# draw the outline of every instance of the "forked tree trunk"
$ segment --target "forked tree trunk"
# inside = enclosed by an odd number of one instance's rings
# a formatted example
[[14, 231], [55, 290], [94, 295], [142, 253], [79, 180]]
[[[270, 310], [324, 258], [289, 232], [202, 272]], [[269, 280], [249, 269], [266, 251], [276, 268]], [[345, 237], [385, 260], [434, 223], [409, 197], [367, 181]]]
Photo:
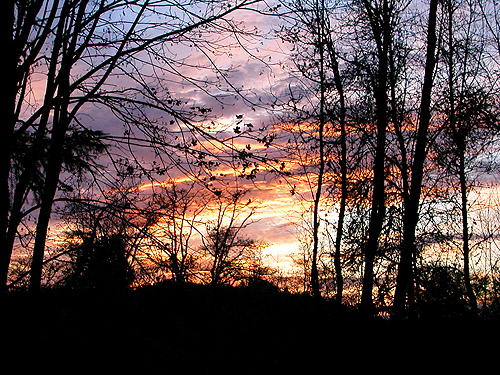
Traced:
[[[61, 39], [61, 50], [65, 52], [61, 62], [58, 74], [60, 79], [57, 95], [59, 103], [54, 110], [52, 132], [49, 144], [47, 165], [45, 172], [45, 178], [42, 189], [40, 208], [37, 223], [30, 274], [30, 281], [29, 290], [33, 293], [39, 293], [41, 286], [43, 261], [48, 230], [53, 205], [59, 182], [62, 167], [65, 138], [71, 121], [71, 116], [68, 110], [69, 103], [71, 69], [74, 63], [75, 53], [77, 46], [77, 35], [65, 39], [65, 26], [71, 27], [76, 35], [81, 30], [83, 18], [88, 0], [82, 0], [74, 13], [66, 2], [62, 10], [60, 23], [58, 27], [58, 35]], [[67, 24], [62, 21], [66, 20]]]
[[418, 221], [418, 213], [421, 194], [425, 159], [426, 161], [428, 140], [427, 137], [431, 114], [430, 105], [434, 71], [436, 63], [435, 53], [436, 45], [436, 32], [437, 10], [438, 0], [431, 0], [430, 5], [428, 26], [426, 60], [424, 80], [423, 85], [418, 128], [414, 156], [411, 171], [411, 179], [410, 194], [407, 203], [404, 208], [403, 221], [403, 239], [400, 251], [400, 261], [398, 267], [397, 281], [394, 304], [394, 317], [401, 318], [406, 315], [406, 305], [413, 305], [413, 258], [416, 252], [415, 242], [416, 236], [416, 229]]

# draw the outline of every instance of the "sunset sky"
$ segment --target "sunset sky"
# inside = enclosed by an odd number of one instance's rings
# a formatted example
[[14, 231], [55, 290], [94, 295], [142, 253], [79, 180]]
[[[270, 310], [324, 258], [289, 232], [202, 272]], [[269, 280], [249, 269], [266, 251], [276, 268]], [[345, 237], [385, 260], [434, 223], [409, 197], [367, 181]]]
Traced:
[[[249, 123], [256, 129], [267, 128], [266, 131], [275, 131], [271, 126], [281, 121], [279, 110], [271, 104], [295, 91], [301, 91], [299, 83], [292, 73], [291, 45], [283, 42], [276, 34], [281, 21], [276, 17], [247, 10], [237, 12], [233, 15], [250, 34], [239, 40], [228, 34], [210, 35], [208, 46], [219, 46], [212, 48], [194, 43], [171, 44], [166, 49], [173, 59], [182, 63], [176, 66], [157, 71], [146, 63], [141, 67], [143, 72], [151, 71], [152, 77], [159, 74], [166, 84], [157, 90], [167, 90], [171, 97], [182, 102], [182, 111], [194, 107], [210, 108], [210, 119], [205, 123], [214, 122], [218, 137], [232, 139], [231, 145], [239, 150], [250, 144], [253, 153], [263, 152], [266, 156], [278, 156], [280, 146], [287, 142], [287, 135], [276, 133], [277, 137], [269, 149], [249, 137], [236, 137], [234, 129], [237, 125], [243, 128]], [[265, 251], [268, 259], [288, 263], [292, 260], [288, 256], [298, 251], [300, 245], [297, 239], [297, 224], [301, 227], [301, 212], [310, 208], [311, 200], [310, 186], [296, 179], [287, 181], [283, 176], [265, 172], [265, 166], [259, 167], [260, 172], [254, 180], [236, 179], [230, 165], [225, 164], [216, 173], [224, 173], [225, 177], [241, 188], [249, 190], [248, 198], [255, 199], [259, 207], [253, 218], [255, 222], [247, 230], [247, 235], [270, 245]], [[110, 134], [123, 134], [123, 125], [109, 110], [89, 105], [82, 116], [95, 128]], [[140, 147], [134, 150], [136, 159], [147, 164], [159, 159], [149, 147]], [[119, 87], [127, 87], [127, 78], [119, 75], [111, 81]], [[169, 170], [169, 177], [181, 181], [185, 179], [184, 172]], [[291, 159], [286, 168], [295, 168]], [[149, 181], [142, 181], [144, 187], [148, 186]], [[290, 194], [293, 185], [296, 194]], [[223, 71], [226, 77], [221, 79]], [[157, 182], [163, 182], [160, 176]]]
[[[150, 72], [152, 77], [159, 74], [170, 96], [182, 102], [182, 110], [194, 107], [210, 108], [210, 119], [205, 122], [215, 122], [219, 137], [235, 137], [234, 129], [238, 124], [243, 127], [250, 122], [255, 130], [267, 127], [278, 121], [270, 104], [282, 94], [287, 95], [293, 80], [286, 71], [289, 60], [289, 46], [276, 37], [275, 31], [278, 27], [278, 18], [247, 10], [234, 13], [240, 25], [253, 33], [239, 42], [229, 35], [212, 36], [222, 48], [210, 49], [203, 46], [201, 51], [193, 45], [168, 45], [167, 50], [173, 59], [184, 62], [178, 66], [156, 71], [146, 63], [141, 68], [142, 73]], [[264, 165], [254, 180], [238, 179], [230, 166], [224, 165], [216, 173], [223, 173], [233, 186], [250, 190], [246, 198], [254, 200], [258, 208], [252, 219], [253, 223], [245, 230], [245, 235], [269, 245], [264, 251], [265, 260], [280, 267], [288, 267], [291, 261], [289, 255], [299, 250], [295, 223], [300, 223], [300, 211], [304, 202], [298, 199], [302, 188], [307, 195], [308, 187], [295, 186], [296, 195], [291, 195], [291, 188], [298, 181], [288, 181], [272, 173], [266, 173]], [[122, 136], [126, 127], [110, 110], [100, 105], [87, 104], [79, 114], [79, 118], [87, 126], [114, 136]], [[145, 142], [142, 146], [129, 149], [123, 145], [122, 151], [113, 150], [117, 157], [124, 156], [131, 160], [135, 159], [146, 166], [157, 161], [161, 164], [161, 159]], [[277, 136], [271, 147], [265, 148], [261, 143], [246, 137], [236, 137], [230, 144], [237, 149], [243, 149], [249, 144], [253, 153], [262, 152], [271, 157], [280, 150], [275, 146], [284, 140]], [[40, 74], [40, 79], [35, 79], [33, 85], [34, 100], [41, 104], [45, 87], [44, 75]], [[118, 74], [110, 79], [109, 87], [132, 87], [133, 83], [126, 76]], [[182, 172], [170, 169], [167, 180], [187, 181]], [[137, 183], [143, 191], [148, 191], [152, 184], [147, 179]], [[97, 171], [104, 177], [113, 171], [105, 169]], [[227, 76], [221, 80], [221, 72], [217, 72], [214, 67], [226, 72]], [[204, 82], [219, 82], [214, 85], [205, 85]], [[162, 183], [160, 175], [155, 183]], [[54, 225], [54, 236], [59, 232]], [[131, 149], [134, 153], [134, 157], [128, 154]], [[245, 48], [241, 47], [240, 42], [245, 44]], [[150, 112], [153, 117], [158, 114]]]
[[[138, 188], [144, 193], [152, 192], [155, 188], [174, 181], [181, 185], [196, 179], [214, 177], [213, 187], [225, 183], [232, 188], [249, 190], [244, 199], [252, 199], [257, 209], [244, 235], [269, 245], [264, 251], [265, 259], [272, 264], [289, 266], [292, 260], [290, 256], [300, 251], [301, 239], [310, 244], [313, 239], [302, 236], [310, 229], [312, 200], [317, 166], [313, 149], [307, 157], [312, 159], [299, 161], [296, 157], [299, 146], [293, 136], [300, 133], [293, 126], [304, 128], [308, 131], [300, 134], [317, 135], [315, 120], [305, 119], [293, 123], [293, 114], [285, 110], [291, 96], [297, 96], [313, 86], [307, 98], [312, 109], [317, 105], [317, 86], [298, 74], [294, 65], [298, 47], [283, 41], [278, 32], [284, 19], [271, 14], [267, 9], [275, 3], [269, 1], [251, 5], [254, 9], [239, 10], [230, 15], [244, 32], [233, 35], [230, 25], [224, 21], [217, 22], [215, 28], [183, 34], [153, 49], [157, 55], [148, 50], [121, 62], [102, 88], [104, 94], [123, 96], [116, 103], [93, 100], [84, 104], [77, 116], [79, 126], [101, 131], [108, 135], [105, 139], [115, 146], [102, 155], [101, 165], [95, 167], [95, 173], [102, 186], [89, 179], [80, 193], [99, 195], [105, 190], [120, 189], [115, 166], [128, 163], [138, 170], [158, 167], [161, 172], [153, 173], [151, 179], [142, 175], [126, 182], [128, 189]], [[48, 68], [41, 64], [32, 76], [30, 95], [21, 117], [28, 117], [43, 104]], [[207, 159], [222, 163], [202, 172], [190, 159], [182, 157], [182, 142], [190, 145], [189, 152], [207, 153]], [[161, 28], [175, 27], [152, 16], [141, 23], [138, 34], [147, 39], [165, 31]], [[493, 177], [487, 187], [471, 195], [471, 204], [484, 208], [496, 198], [496, 181]], [[372, 145], [365, 148], [361, 165], [355, 166], [358, 179], [369, 181], [372, 175]], [[242, 158], [237, 158], [240, 150], [255, 155], [245, 172], [258, 171], [251, 179], [240, 178]], [[128, 113], [125, 101], [132, 97], [150, 103], [169, 103], [168, 108], [136, 107]], [[94, 62], [93, 57], [85, 56], [71, 71], [71, 80], [77, 80]], [[418, 72], [405, 67], [413, 75], [409, 80], [409, 95], [420, 95]], [[320, 208], [320, 217], [336, 216], [331, 201]], [[354, 102], [367, 93], [355, 86], [350, 93]], [[281, 169], [289, 172], [306, 171], [305, 177], [295, 173], [288, 176], [272, 172]], [[181, 14], [180, 20], [195, 18], [196, 12]], [[264, 158], [279, 159], [279, 163], [262, 163]], [[396, 148], [394, 131], [387, 142]], [[340, 8], [332, 13], [332, 24], [336, 16], [344, 11]], [[471, 217], [483, 215], [483, 211], [471, 211]], [[268, 145], [262, 139], [270, 134], [273, 138]], [[408, 108], [421, 98], [412, 96]], [[327, 174], [323, 193], [329, 187]], [[53, 236], [58, 237], [58, 230], [53, 226]], [[283, 153], [286, 147], [297, 153]], [[412, 2], [410, 6], [418, 8], [419, 2]], [[77, 98], [83, 91], [71, 93]], [[407, 127], [416, 126], [412, 119]], [[154, 144], [157, 137], [163, 144]], [[353, 46], [340, 45], [348, 50]], [[88, 78], [90, 87], [94, 78]], [[402, 200], [398, 192], [395, 199]], [[410, 10], [404, 17], [412, 16]], [[350, 42], [348, 36], [342, 43]], [[107, 105], [117, 105], [111, 110]], [[337, 135], [329, 133], [332, 140]], [[368, 121], [366, 127], [374, 125]], [[336, 158], [333, 153], [327, 157]]]

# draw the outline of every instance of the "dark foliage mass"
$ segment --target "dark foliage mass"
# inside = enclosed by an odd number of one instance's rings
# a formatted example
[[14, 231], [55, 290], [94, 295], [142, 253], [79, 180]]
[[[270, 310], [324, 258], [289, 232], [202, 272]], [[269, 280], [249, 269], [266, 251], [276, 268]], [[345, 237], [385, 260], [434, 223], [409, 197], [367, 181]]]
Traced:
[[130, 267], [127, 260], [124, 240], [118, 234], [97, 243], [90, 243], [86, 241], [69, 251], [75, 257], [72, 269], [64, 281], [64, 285], [69, 288], [76, 289], [118, 290], [128, 288], [134, 279], [133, 271]]
[[[358, 370], [371, 368], [378, 363], [381, 367], [394, 365], [393, 361], [411, 361], [413, 369], [450, 371], [458, 366], [474, 365], [475, 371], [486, 365], [475, 356], [483, 358], [494, 351], [495, 338], [499, 333], [500, 321], [496, 320], [488, 322], [480, 321], [429, 319], [418, 323], [396, 322], [374, 319], [366, 320], [353, 310], [301, 295], [280, 292], [270, 287], [228, 287], [165, 283], [132, 291], [111, 293], [47, 291], [37, 298], [21, 293], [10, 294], [3, 305], [9, 324], [5, 333], [10, 337], [8, 348], [3, 353], [14, 367], [22, 370], [43, 369], [50, 373], [82, 371], [115, 373], [119, 371], [145, 373], [236, 373], [241, 374], [325, 371], [325, 363], [335, 366]], [[457, 353], [461, 352], [464, 338], [478, 344], [467, 347], [467, 357], [457, 361]]]

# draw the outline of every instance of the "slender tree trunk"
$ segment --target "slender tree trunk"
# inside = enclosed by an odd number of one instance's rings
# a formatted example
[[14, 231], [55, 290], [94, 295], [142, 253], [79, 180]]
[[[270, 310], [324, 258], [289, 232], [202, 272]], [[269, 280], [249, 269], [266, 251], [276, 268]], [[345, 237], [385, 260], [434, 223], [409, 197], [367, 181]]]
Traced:
[[[33, 174], [36, 172], [37, 165], [34, 161], [39, 160], [42, 156], [44, 145], [44, 140], [50, 114], [51, 107], [55, 90], [55, 79], [57, 72], [57, 58], [61, 45], [62, 39], [63, 21], [58, 28], [55, 39], [53, 43], [52, 55], [47, 76], [47, 84], [45, 90], [43, 110], [39, 119], [36, 132], [33, 143], [21, 162], [23, 169], [12, 194], [12, 201], [10, 204], [10, 216], [7, 223], [6, 232], [2, 248], [5, 252], [2, 260], [0, 273], [2, 286], [6, 288], [9, 267], [18, 226], [21, 222], [22, 218], [22, 209], [26, 195], [29, 191]], [[39, 1], [30, 5], [29, 9], [24, 9], [26, 18], [21, 28], [30, 27], [30, 19], [35, 17], [44, 1]], [[55, 17], [58, 2], [56, 1], [52, 6], [51, 13], [45, 29], [50, 29]], [[13, 85], [16, 87], [16, 92], [11, 92], [13, 101], [15, 101], [17, 89], [16, 82], [21, 82], [23, 72], [19, 72], [17, 76], [13, 74], [8, 77], [14, 79]], [[20, 38], [13, 49], [8, 51], [17, 51], [15, 56], [22, 51], [25, 42], [24, 38]], [[15, 111], [15, 102], [12, 105], [12, 113], [13, 117], [12, 130], [14, 130], [14, 124], [16, 120]], [[13, 134], [9, 142], [13, 144], [20, 142]], [[12, 63], [17, 66], [12, 71], [18, 71], [17, 60]], [[8, 160], [10, 166], [11, 153], [9, 151]], [[43, 39], [47, 36], [48, 31], [45, 31]], [[18, 14], [18, 18], [23, 18], [24, 15]], [[8, 150], [8, 147], [2, 148], [2, 150]], [[60, 19], [64, 19], [63, 14]], [[11, 96], [7, 95], [10, 100]]]
[[341, 126], [341, 146], [342, 150], [341, 163], [341, 197], [339, 211], [339, 215], [337, 223], [337, 228], [335, 244], [334, 264], [336, 279], [336, 303], [341, 305], [343, 296], [343, 280], [341, 258], [341, 247], [346, 207], [347, 193], [347, 178], [345, 136], [345, 122]]
[[70, 28], [75, 34], [67, 39], [63, 38], [61, 43], [64, 53], [58, 74], [58, 96], [59, 102], [54, 112], [51, 138], [49, 144], [48, 157], [41, 199], [40, 210], [37, 223], [31, 268], [29, 290], [33, 293], [39, 293], [41, 285], [44, 253], [52, 208], [57, 190], [62, 169], [65, 138], [72, 118], [68, 110], [70, 93], [70, 81], [71, 69], [74, 63], [75, 53], [77, 45], [78, 33], [81, 28], [83, 18], [88, 0], [81, 0], [76, 8], [63, 7], [61, 18], [67, 20], [67, 25], [60, 20], [59, 36], [65, 36], [64, 26]]
[[382, 15], [377, 15], [369, 2], [365, 1], [365, 8], [372, 24], [372, 29], [377, 46], [378, 67], [377, 80], [374, 84], [377, 135], [373, 173], [373, 183], [372, 200], [368, 233], [368, 238], [364, 250], [365, 259], [361, 301], [361, 310], [368, 315], [372, 315], [374, 311], [373, 301], [374, 267], [376, 256], [378, 252], [378, 242], [385, 214], [385, 165], [386, 135], [388, 122], [387, 113], [387, 105], [388, 101], [387, 88], [388, 50], [390, 42], [390, 11], [386, 0], [382, 3]]
[[[462, 241], [464, 281], [469, 304], [473, 314], [477, 314], [477, 300], [471, 283], [470, 274], [470, 252], [469, 239], [468, 216], [467, 179], [465, 167], [466, 145], [467, 134], [462, 130], [467, 124], [463, 124], [461, 119], [457, 119], [455, 99], [455, 93], [456, 89], [454, 84], [455, 76], [454, 62], [455, 56], [455, 50], [454, 27], [453, 23], [454, 17], [454, 4], [452, 0], [447, 0], [448, 24], [448, 37], [449, 53], [448, 57], [449, 75], [449, 80], [448, 84], [450, 100], [450, 108], [449, 121], [458, 155], [458, 171], [460, 187], [461, 199], [462, 233]], [[466, 47], [463, 65], [463, 77], [467, 75], [469, 51]], [[459, 98], [459, 102], [463, 99], [464, 89], [462, 86], [462, 93]]]
[[8, 270], [12, 252], [12, 248], [7, 245], [7, 235], [9, 219], [10, 201], [10, 195], [9, 182], [14, 131], [15, 125], [15, 106], [17, 89], [16, 76], [17, 60], [15, 56], [15, 51], [13, 37], [14, 7], [14, 0], [7, 0], [3, 5], [2, 14], [0, 17], [0, 32], [1, 44], [4, 49], [4, 56], [3, 60], [4, 68], [3, 87], [4, 95], [3, 99], [0, 103], [1, 112], [4, 117], [4, 123], [2, 135], [0, 139], [0, 245], [1, 258], [0, 281], [3, 293], [6, 289], [6, 283], [8, 275]]
[[30, 276], [30, 284], [29, 288], [31, 292], [36, 293], [40, 291], [41, 285], [43, 262], [44, 253], [49, 223], [52, 211], [52, 207], [57, 189], [63, 161], [62, 156], [65, 136], [69, 126], [69, 122], [67, 108], [63, 107], [58, 114], [59, 119], [54, 120], [53, 132], [51, 140], [45, 180], [43, 188], [40, 210], [38, 217], [33, 254]]
[[318, 178], [314, 200], [313, 225], [313, 248], [311, 270], [311, 284], [313, 296], [317, 298], [321, 297], [317, 262], [319, 246], [319, 234], [320, 220], [319, 213], [322, 191], [324, 172], [325, 167], [324, 142], [325, 112], [325, 90], [324, 57], [325, 36], [324, 33], [324, 4], [321, 0], [321, 5], [317, 3], [318, 37], [318, 41], [320, 64], [320, 114], [318, 134], [319, 138], [319, 167]]
[[[372, 203], [368, 233], [368, 238], [365, 249], [365, 266], [363, 278], [361, 306], [363, 311], [367, 314], [372, 315], [374, 307], [373, 304], [374, 266], [376, 255], [378, 251], [378, 241], [382, 228], [382, 223], [385, 216], [385, 150], [386, 128], [386, 119], [384, 122], [385, 114], [385, 109], [380, 109], [379, 114], [377, 128], [377, 143], [376, 154], [373, 172], [374, 173]], [[386, 104], [386, 100], [380, 98], [387, 95], [380, 93], [377, 102]]]
[[[455, 54], [454, 28], [453, 23], [454, 15], [453, 2], [448, 0], [447, 4], [448, 8], [448, 34], [449, 56], [448, 64], [449, 68], [449, 79], [448, 83], [450, 106], [449, 121], [458, 155], [458, 170], [461, 198], [462, 234], [462, 248], [464, 260], [463, 265], [464, 279], [468, 301], [473, 313], [477, 313], [477, 301], [471, 284], [470, 275], [470, 256], [468, 218], [467, 178], [465, 168], [466, 140], [467, 134], [464, 132], [462, 127], [467, 126], [461, 122], [463, 121], [457, 118], [457, 113], [455, 93], [456, 89], [454, 82], [455, 78], [454, 60]], [[468, 51], [466, 48], [466, 54], [464, 60], [463, 67], [465, 76], [468, 65]], [[463, 99], [462, 95], [459, 100]]]
[[427, 137], [431, 114], [430, 106], [434, 72], [436, 61], [435, 57], [436, 41], [436, 32], [437, 10], [438, 0], [431, 0], [429, 14], [425, 73], [423, 86], [418, 129], [414, 157], [411, 172], [411, 180], [410, 195], [404, 212], [403, 221], [403, 239], [400, 254], [400, 261], [398, 267], [397, 283], [394, 304], [394, 313], [395, 317], [400, 318], [404, 317], [407, 303], [413, 305], [413, 259], [416, 252], [415, 242], [416, 234], [416, 228], [418, 221], [418, 212], [421, 193], [424, 169], [424, 165], [427, 154]]
[[[36, 172], [37, 165], [33, 161], [42, 157], [44, 145], [43, 145], [45, 133], [49, 119], [50, 111], [49, 105], [40, 119], [38, 130], [34, 142], [23, 161], [24, 168], [15, 187], [11, 206], [11, 210], [8, 225], [6, 239], [6, 256], [2, 271], [7, 272], [9, 267], [18, 227], [22, 219], [22, 210], [25, 198], [29, 191], [32, 179], [32, 175]], [[53, 82], [50, 78], [55, 78], [51, 73], [49, 77], [46, 90], [46, 95], [47, 101], [51, 101], [54, 87]], [[7, 281], [5, 275], [5, 281]]]
[[340, 127], [340, 142], [341, 152], [340, 161], [341, 183], [341, 195], [335, 242], [334, 259], [334, 264], [336, 284], [336, 295], [335, 299], [337, 304], [341, 304], [343, 296], [343, 280], [341, 258], [341, 248], [346, 207], [347, 197], [347, 145], [346, 122], [346, 110], [344, 90], [335, 49], [332, 42], [329, 40], [328, 47], [333, 72], [336, 90], [339, 95], [340, 111], [339, 123]]
[[459, 172], [461, 196], [462, 233], [463, 249], [464, 265], [463, 263], [464, 280], [470, 308], [475, 316], [477, 313], [477, 300], [471, 283], [470, 272], [470, 253], [469, 240], [468, 217], [468, 211], [467, 186], [465, 168], [465, 145], [459, 149]]
[[[339, 215], [337, 225], [337, 229], [335, 245], [335, 253], [334, 262], [336, 277], [336, 285], [337, 289], [336, 294], [336, 301], [338, 304], [342, 304], [343, 292], [343, 281], [341, 259], [341, 244], [343, 235], [343, 231], [347, 198], [347, 152], [346, 137], [345, 110], [345, 100], [340, 79], [335, 78], [338, 82], [337, 87], [340, 96], [341, 108], [340, 122], [341, 136], [341, 158], [340, 162], [341, 166], [341, 197], [339, 211]], [[340, 77], [337, 70], [336, 76]]]

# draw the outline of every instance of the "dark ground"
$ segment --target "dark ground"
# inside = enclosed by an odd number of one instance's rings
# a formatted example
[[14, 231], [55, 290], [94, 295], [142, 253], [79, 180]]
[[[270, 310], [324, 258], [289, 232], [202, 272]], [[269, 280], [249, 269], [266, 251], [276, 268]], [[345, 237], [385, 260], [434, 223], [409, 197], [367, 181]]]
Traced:
[[498, 371], [497, 362], [500, 346], [499, 321], [451, 319], [428, 320], [409, 323], [362, 319], [355, 310], [338, 308], [327, 302], [317, 302], [306, 296], [288, 294], [265, 288], [214, 288], [192, 285], [181, 287], [164, 285], [119, 293], [96, 293], [49, 291], [35, 299], [23, 293], [13, 293], [5, 296], [2, 308], [3, 319], [2, 342], [8, 345], [2, 352], [2, 363], [11, 365], [14, 373], [25, 373], [32, 369], [39, 373], [76, 373], [201, 374], [224, 373], [241, 374], [338, 373], [347, 371], [356, 374], [362, 372], [406, 373], [415, 370], [444, 370], [448, 373], [458, 370], [471, 370], [475, 372]]

